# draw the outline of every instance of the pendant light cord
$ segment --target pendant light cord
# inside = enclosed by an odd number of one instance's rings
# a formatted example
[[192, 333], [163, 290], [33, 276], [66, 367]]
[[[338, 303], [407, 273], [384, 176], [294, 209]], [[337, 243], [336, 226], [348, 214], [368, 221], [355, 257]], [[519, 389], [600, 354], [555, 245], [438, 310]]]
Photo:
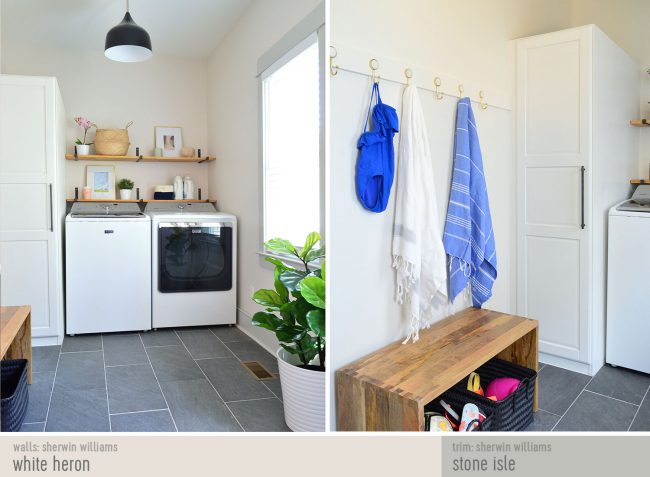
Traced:
[[126, 11], [129, 12], [129, 0], [126, 0]]

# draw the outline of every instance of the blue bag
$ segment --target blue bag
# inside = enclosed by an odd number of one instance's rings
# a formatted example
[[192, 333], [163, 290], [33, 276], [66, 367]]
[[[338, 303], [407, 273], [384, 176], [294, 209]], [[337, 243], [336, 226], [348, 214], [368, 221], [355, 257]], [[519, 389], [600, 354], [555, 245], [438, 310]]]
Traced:
[[[396, 111], [393, 107], [382, 103], [379, 91], [378, 83], [374, 83], [371, 95], [364, 131], [360, 137], [357, 146], [360, 152], [356, 169], [356, 187], [358, 197], [364, 208], [377, 213], [384, 211], [388, 203], [394, 176], [394, 155], [393, 136], [398, 130], [398, 119]], [[367, 131], [368, 122], [375, 92], [376, 94], [376, 102], [372, 114], [373, 122], [371, 131]]]

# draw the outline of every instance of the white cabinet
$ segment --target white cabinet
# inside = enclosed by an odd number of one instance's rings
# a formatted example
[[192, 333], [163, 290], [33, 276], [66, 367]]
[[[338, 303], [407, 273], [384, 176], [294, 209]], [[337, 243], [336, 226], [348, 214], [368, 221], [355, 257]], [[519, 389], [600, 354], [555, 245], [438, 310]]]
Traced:
[[3, 306], [28, 305], [32, 306], [32, 334], [35, 344], [60, 344], [63, 337], [62, 227], [65, 213], [64, 176], [65, 147], [64, 143], [65, 113], [55, 78], [0, 75], [0, 301]]
[[517, 228], [517, 310], [519, 314], [538, 319], [541, 360], [589, 374], [595, 373], [604, 363], [607, 210], [615, 203], [629, 196], [629, 180], [638, 171], [638, 129], [629, 126], [629, 120], [638, 116], [640, 67], [594, 25], [582, 27], [517, 40], [517, 93], [516, 120], [517, 203], [518, 207]]

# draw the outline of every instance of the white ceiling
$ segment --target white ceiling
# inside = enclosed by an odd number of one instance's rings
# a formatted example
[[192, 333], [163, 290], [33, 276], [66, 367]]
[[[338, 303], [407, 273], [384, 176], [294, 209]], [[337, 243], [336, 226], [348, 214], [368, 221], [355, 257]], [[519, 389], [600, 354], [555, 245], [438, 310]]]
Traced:
[[[107, 31], [122, 20], [126, 10], [126, 0], [1, 0], [2, 43], [13, 46], [49, 47], [79, 50], [96, 50], [103, 54], [105, 36]], [[206, 59], [253, 0], [130, 0], [130, 11], [135, 22], [146, 29], [151, 37], [154, 54], [159, 54]]]

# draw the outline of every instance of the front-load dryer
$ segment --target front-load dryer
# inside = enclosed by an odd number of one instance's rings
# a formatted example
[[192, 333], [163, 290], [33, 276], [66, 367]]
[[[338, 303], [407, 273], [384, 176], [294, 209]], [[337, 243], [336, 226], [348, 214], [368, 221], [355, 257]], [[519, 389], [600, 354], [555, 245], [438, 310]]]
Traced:
[[237, 234], [237, 221], [234, 215], [220, 212], [210, 203], [162, 203], [150, 202], [144, 210], [151, 218], [152, 260], [152, 328], [230, 324], [236, 323]]

